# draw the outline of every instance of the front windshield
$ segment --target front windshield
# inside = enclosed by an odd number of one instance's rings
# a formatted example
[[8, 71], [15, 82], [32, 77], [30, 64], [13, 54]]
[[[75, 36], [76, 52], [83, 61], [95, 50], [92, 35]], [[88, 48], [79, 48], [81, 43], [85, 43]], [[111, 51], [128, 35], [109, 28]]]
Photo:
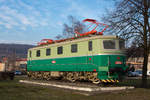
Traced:
[[104, 49], [116, 49], [116, 45], [115, 47], [116, 43], [115, 45], [115, 40], [105, 40], [103, 41]]
[[121, 49], [125, 49], [125, 42], [122, 40], [120, 40], [119, 43], [119, 48]]

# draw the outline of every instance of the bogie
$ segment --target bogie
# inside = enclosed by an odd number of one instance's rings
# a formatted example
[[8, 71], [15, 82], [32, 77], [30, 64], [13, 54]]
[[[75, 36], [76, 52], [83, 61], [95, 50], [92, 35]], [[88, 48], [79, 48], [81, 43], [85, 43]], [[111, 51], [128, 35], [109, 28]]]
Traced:
[[[74, 81], [81, 80], [90, 81], [94, 83], [95, 84], [99, 84], [100, 82], [100, 81], [97, 77], [97, 73], [95, 72], [57, 72], [56, 73], [60, 75], [58, 76], [54, 76], [54, 74], [55, 72], [32, 72], [28, 72], [28, 76], [29, 76], [33, 79], [40, 79], [49, 80], [53, 78], [58, 78], [67, 80], [71, 82], [76, 82]], [[54, 73], [52, 74], [50, 73]]]

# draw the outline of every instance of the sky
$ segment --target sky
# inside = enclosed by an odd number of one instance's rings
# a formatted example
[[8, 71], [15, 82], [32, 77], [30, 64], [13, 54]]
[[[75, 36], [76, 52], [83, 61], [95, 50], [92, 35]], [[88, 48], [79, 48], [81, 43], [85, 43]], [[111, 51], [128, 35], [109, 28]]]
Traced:
[[114, 5], [114, 1], [112, 0], [0, 0], [0, 43], [8, 43], [27, 44], [31, 44], [35, 45], [42, 39], [54, 39], [55, 41], [55, 37], [59, 34], [62, 34], [63, 29], [63, 25], [64, 23], [68, 23], [68, 16], [72, 15], [73, 16], [77, 19], [81, 21], [84, 19], [89, 18], [95, 19], [97, 20], [101, 20], [101, 17], [106, 13], [106, 9], [113, 9]]

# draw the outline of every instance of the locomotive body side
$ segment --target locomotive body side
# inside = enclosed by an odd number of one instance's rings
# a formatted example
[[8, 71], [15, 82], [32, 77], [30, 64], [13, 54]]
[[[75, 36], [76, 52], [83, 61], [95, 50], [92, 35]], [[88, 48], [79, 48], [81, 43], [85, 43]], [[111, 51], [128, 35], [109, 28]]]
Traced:
[[[69, 72], [73, 73], [69, 75], [74, 75], [74, 73], [77, 74], [76, 77], [81, 76], [80, 73], [84, 74], [85, 72], [86, 76], [85, 78], [89, 77], [88, 76], [88, 73], [91, 73], [96, 76], [96, 78], [103, 82], [109, 81], [113, 82], [121, 77], [125, 74], [125, 70], [127, 69], [124, 52], [120, 45], [122, 40], [115, 36], [96, 36], [92, 37], [88, 37], [65, 42], [52, 44], [43, 46], [36, 47], [28, 50], [28, 55], [27, 70], [29, 74], [34, 73], [32, 72], [39, 72], [36, 74], [39, 74], [43, 72], [50, 72], [51, 76], [64, 76], [67, 74], [64, 72], [71, 73]], [[47, 56], [47, 51], [49, 51], [48, 55]], [[35, 77], [35, 73], [34, 74]]]

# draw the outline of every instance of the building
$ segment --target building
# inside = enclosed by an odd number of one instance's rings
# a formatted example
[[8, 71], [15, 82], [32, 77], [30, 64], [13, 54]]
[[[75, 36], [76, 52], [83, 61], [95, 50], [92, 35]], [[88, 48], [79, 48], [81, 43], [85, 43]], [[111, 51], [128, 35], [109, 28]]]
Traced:
[[18, 58], [14, 59], [13, 57], [13, 60], [9, 58], [7, 58], [5, 57], [2, 61], [3, 64], [5, 65], [6, 71], [16, 71], [17, 70], [22, 71], [26, 71], [27, 61], [27, 59], [25, 58]]
[[[131, 68], [133, 65], [136, 70], [138, 69], [142, 69], [143, 65], [144, 58], [142, 57], [136, 57], [132, 58], [128, 58], [127, 63], [128, 65], [129, 63]], [[149, 57], [147, 69], [148, 72], [150, 72], [150, 55]]]
[[27, 59], [25, 58], [18, 58], [20, 59], [16, 59], [15, 64], [15, 68], [16, 66], [15, 70], [24, 71], [26, 71], [27, 61]]

